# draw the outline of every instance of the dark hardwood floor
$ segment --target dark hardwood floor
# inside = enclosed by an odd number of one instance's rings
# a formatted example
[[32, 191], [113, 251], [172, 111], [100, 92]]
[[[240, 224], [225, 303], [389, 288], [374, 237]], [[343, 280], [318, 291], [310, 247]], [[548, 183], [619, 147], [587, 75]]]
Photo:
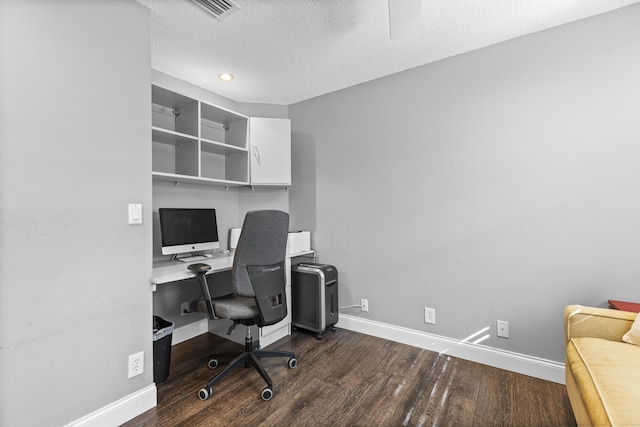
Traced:
[[320, 341], [310, 334], [298, 331], [274, 344], [270, 348], [295, 351], [300, 365], [294, 369], [288, 368], [284, 358], [262, 360], [274, 384], [274, 397], [269, 401], [263, 401], [259, 395], [265, 383], [254, 369], [238, 369], [213, 387], [213, 396], [206, 401], [199, 400], [196, 392], [233, 357], [221, 358], [221, 366], [212, 371], [206, 365], [211, 350], [240, 353], [241, 346], [212, 335], [206, 334], [172, 347], [171, 368], [169, 379], [158, 385], [158, 406], [130, 421], [125, 426], [390, 426], [576, 426], [564, 386], [413, 347], [345, 330], [340, 329], [329, 333]]

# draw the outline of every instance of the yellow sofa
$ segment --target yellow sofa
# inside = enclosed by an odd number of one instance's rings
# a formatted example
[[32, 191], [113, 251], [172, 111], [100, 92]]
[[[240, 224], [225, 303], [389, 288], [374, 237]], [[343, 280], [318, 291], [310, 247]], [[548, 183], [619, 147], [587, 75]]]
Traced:
[[574, 305], [565, 307], [564, 315], [566, 356], [566, 366], [565, 371], [567, 392], [578, 426], [640, 426], [640, 346], [623, 342], [622, 338], [630, 329], [638, 313]]

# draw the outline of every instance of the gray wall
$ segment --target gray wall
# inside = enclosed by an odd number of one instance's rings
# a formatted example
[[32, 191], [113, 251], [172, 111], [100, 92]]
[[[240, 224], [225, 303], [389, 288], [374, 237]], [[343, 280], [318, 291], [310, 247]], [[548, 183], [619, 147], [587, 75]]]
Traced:
[[[150, 54], [148, 10], [128, 0], [79, 2], [70, 0], [53, 2], [35, 1], [4, 1], [0, 3], [0, 319], [0, 426], [51, 426], [69, 423], [121, 398], [152, 384], [151, 279], [152, 247], [150, 113]], [[128, 354], [145, 351], [144, 374], [127, 380]], [[127, 225], [127, 204], [143, 203], [144, 225]]]
[[[459, 339], [490, 325], [491, 337], [482, 344], [557, 361], [564, 361], [562, 310], [567, 303], [605, 306], [607, 298], [638, 301], [640, 234], [640, 111], [638, 77], [640, 73], [640, 4], [514, 40], [289, 106], [293, 129], [293, 183], [290, 205], [296, 228], [311, 228], [321, 261], [336, 264], [341, 276], [341, 305], [357, 304], [361, 298], [369, 298], [370, 312], [344, 311], [361, 317]], [[509, 321], [511, 339], [495, 338], [495, 320]], [[437, 325], [424, 324], [424, 306], [437, 308]]]

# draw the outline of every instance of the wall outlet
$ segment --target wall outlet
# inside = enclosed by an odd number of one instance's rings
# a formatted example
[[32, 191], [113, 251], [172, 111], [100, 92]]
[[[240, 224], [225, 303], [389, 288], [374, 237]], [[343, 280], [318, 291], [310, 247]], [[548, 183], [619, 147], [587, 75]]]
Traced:
[[128, 379], [138, 375], [142, 374], [144, 369], [144, 352], [140, 352], [135, 354], [130, 355], [128, 361]]
[[183, 302], [182, 304], [181, 302], [180, 310], [181, 316], [183, 316], [187, 314], [189, 314], [189, 303], [187, 302]]
[[436, 317], [435, 308], [424, 307], [424, 318], [425, 323], [430, 324], [436, 324]]
[[498, 337], [509, 338], [509, 325], [507, 321], [501, 321], [499, 320], [496, 322], [497, 334]]
[[370, 311], [369, 310], [368, 300], [366, 299], [361, 299], [361, 311], [366, 312]]

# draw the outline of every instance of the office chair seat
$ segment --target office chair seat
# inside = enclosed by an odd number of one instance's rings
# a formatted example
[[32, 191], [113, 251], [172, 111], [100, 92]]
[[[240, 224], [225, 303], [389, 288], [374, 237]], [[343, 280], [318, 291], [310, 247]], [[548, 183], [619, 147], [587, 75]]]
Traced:
[[213, 300], [214, 313], [221, 318], [234, 320], [245, 319], [257, 319], [259, 316], [259, 312], [257, 307], [253, 298], [239, 297], [222, 301]]

